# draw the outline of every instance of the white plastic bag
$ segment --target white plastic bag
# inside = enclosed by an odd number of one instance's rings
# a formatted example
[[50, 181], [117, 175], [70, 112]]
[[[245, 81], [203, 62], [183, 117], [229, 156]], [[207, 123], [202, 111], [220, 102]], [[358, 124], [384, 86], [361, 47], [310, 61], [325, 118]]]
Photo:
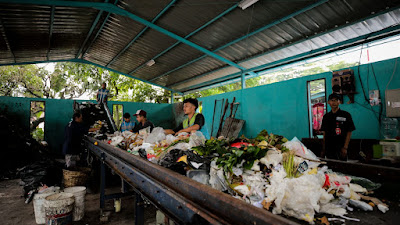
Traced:
[[286, 174], [283, 168], [278, 171], [274, 171], [270, 179], [271, 185], [267, 185], [265, 193], [267, 197], [265, 202], [270, 202], [274, 201], [275, 206], [272, 212], [275, 214], [279, 214], [283, 212], [285, 214], [308, 222], [312, 224], [314, 219], [315, 211], [320, 211], [320, 201], [327, 202], [332, 196], [327, 195], [326, 191], [322, 187], [320, 176], [319, 174], [310, 175], [306, 174], [298, 178], [285, 178]]
[[319, 161], [318, 157], [310, 150], [305, 146], [303, 144], [297, 137], [294, 137], [292, 140], [285, 143], [283, 145], [287, 148], [296, 152], [296, 156], [297, 155], [306, 159], [314, 160]]
[[345, 209], [341, 207], [331, 203], [326, 203], [328, 204], [321, 205], [320, 210], [319, 212], [333, 215], [338, 216], [342, 216], [346, 214], [347, 213], [346, 209]]
[[185, 151], [189, 149], [189, 144], [187, 143], [180, 142], [182, 143], [179, 143], [170, 148], [171, 149], [178, 149], [183, 150]]
[[117, 137], [113, 137], [111, 140], [110, 146], [111, 145], [116, 146], [121, 143], [124, 139], [124, 137], [120, 136], [115, 136]]
[[192, 133], [189, 139], [189, 148], [190, 148], [198, 146], [203, 146], [206, 140], [206, 139], [203, 134], [202, 132], [197, 131], [193, 133]]
[[166, 135], [165, 137], [164, 129], [160, 127], [155, 127], [148, 137], [147, 137], [144, 142], [152, 144], [159, 142], [165, 139]]
[[260, 162], [268, 167], [269, 168], [271, 164], [273, 168], [274, 167], [278, 165], [282, 161], [282, 157], [283, 157], [281, 152], [280, 152], [275, 149], [271, 149], [267, 151], [266, 155], [262, 158], [261, 157]]

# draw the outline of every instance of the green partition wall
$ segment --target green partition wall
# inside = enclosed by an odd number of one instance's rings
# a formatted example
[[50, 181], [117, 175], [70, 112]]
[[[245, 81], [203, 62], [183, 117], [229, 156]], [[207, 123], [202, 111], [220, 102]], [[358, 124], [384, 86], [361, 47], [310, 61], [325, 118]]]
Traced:
[[[61, 154], [61, 149], [64, 137], [64, 131], [65, 127], [71, 119], [73, 114], [73, 104], [74, 100], [58, 99], [25, 98], [15, 97], [6, 97], [2, 96], [0, 99], [0, 110], [5, 110], [14, 117], [19, 119], [20, 124], [29, 134], [30, 105], [31, 101], [45, 101], [45, 139], [48, 143], [52, 151], [57, 154]], [[137, 102], [120, 102], [110, 101], [108, 104], [111, 114], [112, 112], [112, 104], [122, 104], [124, 107], [124, 113], [129, 112], [132, 116], [138, 109], [142, 109], [148, 112], [148, 119], [158, 126], [169, 128], [173, 126], [174, 121], [172, 111], [172, 106], [168, 104], [136, 103]], [[84, 102], [90, 100], [78, 100], [78, 102]]]
[[[313, 80], [325, 78], [327, 95], [332, 93], [331, 85], [332, 73], [328, 72], [319, 74], [261, 86], [213, 96], [198, 99], [203, 102], [203, 111], [209, 131], [211, 127], [215, 99], [229, 98], [230, 103], [235, 96], [237, 102], [241, 102], [236, 118], [247, 120], [243, 130], [243, 134], [248, 137], [255, 137], [260, 130], [266, 129], [270, 132], [283, 135], [289, 138], [298, 137], [299, 139], [309, 137], [309, 120], [307, 104], [307, 82]], [[355, 82], [357, 94], [355, 96], [356, 103], [352, 104], [346, 104], [349, 98], [345, 97], [344, 102], [340, 107], [352, 114], [356, 128], [356, 130], [353, 134], [353, 138], [379, 139], [382, 137], [379, 130], [379, 123], [376, 114], [372, 110], [379, 112], [379, 106], [370, 107], [364, 99], [360, 83], [359, 74], [362, 80], [366, 92], [368, 96], [367, 90], [371, 90], [378, 89], [372, 71], [372, 65], [374, 69], [379, 87], [381, 97], [384, 103], [385, 89], [394, 71], [394, 75], [388, 89], [396, 89], [400, 88], [400, 65], [394, 70], [396, 59], [388, 60], [351, 68], [355, 73]], [[218, 125], [214, 123], [214, 130], [216, 130]], [[383, 115], [385, 115], [385, 109], [383, 109]]]
[[[236, 118], [247, 120], [242, 133], [248, 137], [254, 137], [260, 130], [265, 129], [271, 132], [283, 135], [289, 138], [296, 137], [300, 138], [309, 137], [309, 121], [307, 105], [307, 81], [325, 78], [327, 95], [331, 93], [331, 84], [332, 72], [324, 73], [242, 90], [208, 97], [200, 98], [203, 103], [203, 111], [209, 131], [211, 130], [212, 117], [214, 109], [214, 99], [228, 98], [231, 102], [234, 96], [240, 105]], [[373, 65], [383, 103], [385, 95], [385, 89], [393, 73], [394, 75], [388, 89], [400, 89], [400, 65], [394, 70], [396, 59], [392, 59], [375, 63], [352, 68], [355, 73], [357, 93], [355, 97], [356, 104], [342, 104], [341, 108], [351, 113], [355, 122], [356, 130], [353, 135], [354, 138], [380, 139], [382, 137], [379, 131], [379, 123], [376, 116], [380, 106], [371, 107], [365, 102], [360, 83], [359, 72], [366, 91], [378, 89], [371, 71]], [[73, 113], [72, 106], [73, 100], [27, 98], [6, 97], [0, 97], [0, 109], [5, 109], [19, 118], [21, 125], [29, 132], [30, 101], [45, 101], [46, 106], [45, 133], [45, 139], [55, 153], [60, 153], [63, 139], [65, 125], [69, 122]], [[139, 108], [148, 112], [148, 119], [158, 126], [166, 128], [174, 127], [175, 121], [172, 104], [137, 103], [131, 102], [118, 102], [110, 101], [108, 105], [112, 113], [112, 104], [122, 104], [125, 112], [129, 112], [132, 116]], [[213, 130], [218, 129], [216, 123]], [[349, 101], [346, 96], [345, 102]], [[385, 108], [382, 113], [385, 115]]]

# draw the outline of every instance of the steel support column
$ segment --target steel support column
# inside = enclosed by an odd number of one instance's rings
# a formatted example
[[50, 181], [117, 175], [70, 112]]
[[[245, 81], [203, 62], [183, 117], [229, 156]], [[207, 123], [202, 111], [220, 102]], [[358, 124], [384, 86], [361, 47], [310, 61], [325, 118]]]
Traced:
[[100, 208], [102, 211], [105, 207], [105, 176], [106, 178], [105, 169], [105, 161], [106, 157], [104, 153], [101, 153], [100, 160], [101, 179], [100, 182]]
[[243, 71], [241, 74], [241, 89], [245, 89], [246, 87], [246, 79], [245, 74]]
[[143, 225], [144, 223], [144, 201], [142, 197], [139, 193], [136, 193], [135, 198], [135, 225]]

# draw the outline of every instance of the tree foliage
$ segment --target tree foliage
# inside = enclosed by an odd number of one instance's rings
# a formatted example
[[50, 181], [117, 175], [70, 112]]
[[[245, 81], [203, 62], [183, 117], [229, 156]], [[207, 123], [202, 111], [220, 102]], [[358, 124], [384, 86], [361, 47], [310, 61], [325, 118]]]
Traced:
[[56, 64], [53, 72], [49, 72], [45, 69], [36, 65], [8, 66], [0, 67], [0, 95], [4, 96], [23, 97], [48, 98], [75, 99], [84, 96], [89, 96], [90, 99], [96, 99], [97, 90], [101, 87], [102, 82], [106, 82], [111, 93], [110, 100], [123, 101], [146, 102], [158, 102], [156, 103], [168, 102], [170, 93], [160, 88], [104, 69], [87, 64], [73, 63], [66, 62]]
[[[49, 72], [43, 68], [36, 65], [6, 66], [0, 67], [0, 95], [5, 96], [72, 99], [88, 96], [89, 99], [96, 99], [97, 90], [101, 87], [101, 82], [106, 82], [111, 93], [109, 100], [143, 102], [165, 103], [169, 101], [170, 92], [161, 88], [94, 66], [87, 64], [65, 62], [56, 64], [53, 72]], [[349, 63], [342, 61], [333, 63], [325, 62], [311, 63], [293, 68], [289, 68], [246, 80], [246, 87], [253, 87], [324, 72], [337, 70], [354, 66], [354, 63]], [[241, 82], [237, 82], [185, 95], [184, 98], [195, 97], [193, 98], [204, 97], [239, 90], [241, 87]]]

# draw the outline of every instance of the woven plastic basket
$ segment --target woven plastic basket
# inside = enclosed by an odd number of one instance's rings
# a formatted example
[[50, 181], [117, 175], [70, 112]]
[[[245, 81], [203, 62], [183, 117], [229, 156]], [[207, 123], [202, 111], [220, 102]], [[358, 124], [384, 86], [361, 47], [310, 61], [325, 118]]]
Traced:
[[90, 172], [90, 168], [80, 168], [76, 171], [68, 170], [63, 169], [64, 187], [83, 186], [85, 186], [88, 176]]

